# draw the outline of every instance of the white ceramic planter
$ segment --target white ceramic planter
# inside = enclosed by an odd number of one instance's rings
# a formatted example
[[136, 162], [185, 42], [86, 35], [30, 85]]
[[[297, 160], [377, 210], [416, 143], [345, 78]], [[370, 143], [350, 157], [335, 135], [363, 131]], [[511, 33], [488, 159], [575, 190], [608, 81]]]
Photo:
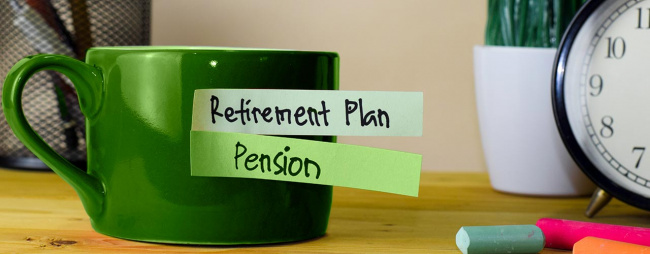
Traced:
[[518, 194], [552, 196], [574, 196], [591, 194], [595, 187], [574, 163], [563, 144], [556, 127], [552, 109], [551, 80], [555, 49], [514, 47], [476, 46], [474, 52], [475, 87], [481, 137], [484, 153], [492, 187], [499, 191]]

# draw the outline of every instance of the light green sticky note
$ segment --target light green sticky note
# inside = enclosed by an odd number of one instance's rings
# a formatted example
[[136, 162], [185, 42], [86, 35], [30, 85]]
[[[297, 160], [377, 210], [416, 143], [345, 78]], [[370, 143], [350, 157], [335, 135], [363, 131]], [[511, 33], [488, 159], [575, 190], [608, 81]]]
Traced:
[[360, 146], [278, 137], [238, 133], [201, 131], [191, 131], [191, 176], [252, 178], [340, 186], [414, 196], [418, 195], [422, 156], [417, 154]]
[[257, 89], [199, 89], [194, 92], [192, 130], [201, 131], [214, 131], [277, 135], [361, 136], [421, 136], [423, 123], [423, 92], [373, 91], [306, 90]]

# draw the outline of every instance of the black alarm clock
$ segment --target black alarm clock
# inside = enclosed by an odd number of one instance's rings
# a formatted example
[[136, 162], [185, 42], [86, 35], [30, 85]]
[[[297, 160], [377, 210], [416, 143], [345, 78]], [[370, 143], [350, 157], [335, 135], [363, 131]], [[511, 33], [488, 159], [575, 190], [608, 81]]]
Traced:
[[650, 211], [650, 1], [638, 0], [591, 0], [583, 6], [567, 29], [556, 55], [552, 90], [554, 111], [558, 129], [567, 149], [581, 169], [599, 188], [594, 195], [585, 215], [591, 217], [607, 203], [612, 196], [626, 203]]

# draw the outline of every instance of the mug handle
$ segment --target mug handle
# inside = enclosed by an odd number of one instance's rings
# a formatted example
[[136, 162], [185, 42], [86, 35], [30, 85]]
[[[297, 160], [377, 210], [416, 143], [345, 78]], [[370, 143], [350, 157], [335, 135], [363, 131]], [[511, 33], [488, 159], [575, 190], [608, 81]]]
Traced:
[[80, 169], [61, 156], [38, 135], [28, 123], [23, 112], [22, 103], [22, 93], [28, 79], [36, 73], [43, 70], [50, 70], [57, 71], [67, 76], [73, 83], [77, 91], [81, 110], [87, 119], [91, 118], [96, 115], [101, 107], [104, 87], [102, 74], [100, 70], [90, 65], [67, 56], [44, 54], [24, 58], [14, 65], [8, 73], [4, 83], [2, 98], [2, 105], [8, 124], [21, 142], [48, 166], [74, 188], [80, 197], [86, 211], [91, 217], [100, 213], [103, 205], [104, 189], [103, 185], [99, 179]]

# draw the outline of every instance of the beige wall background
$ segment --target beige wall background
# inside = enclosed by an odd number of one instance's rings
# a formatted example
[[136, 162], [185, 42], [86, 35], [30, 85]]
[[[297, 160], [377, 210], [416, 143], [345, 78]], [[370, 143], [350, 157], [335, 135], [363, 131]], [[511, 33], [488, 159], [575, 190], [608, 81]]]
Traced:
[[189, 45], [246, 47], [330, 51], [338, 52], [340, 56], [340, 90], [424, 91], [424, 132], [422, 137], [340, 137], [339, 142], [418, 153], [423, 155], [423, 170], [448, 171], [484, 171], [485, 165], [480, 140], [474, 93], [472, 57], [472, 46], [482, 43], [487, 1], [399, 0], [329, 0], [325, 1], [291, 0], [154, 0], [152, 8], [152, 45]]

